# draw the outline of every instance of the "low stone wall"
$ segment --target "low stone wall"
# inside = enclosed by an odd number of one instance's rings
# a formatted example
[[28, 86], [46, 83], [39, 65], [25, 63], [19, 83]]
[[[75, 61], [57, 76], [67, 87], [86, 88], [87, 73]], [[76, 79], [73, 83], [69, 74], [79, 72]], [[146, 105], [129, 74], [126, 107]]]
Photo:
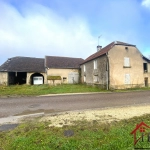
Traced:
[[52, 80], [48, 80], [48, 84], [51, 85], [60, 85], [62, 83], [61, 80], [56, 80], [53, 82]]
[[108, 88], [111, 90], [112, 89], [123, 89], [136, 88], [141, 88], [146, 86], [143, 84], [130, 84], [128, 85], [112, 85]]

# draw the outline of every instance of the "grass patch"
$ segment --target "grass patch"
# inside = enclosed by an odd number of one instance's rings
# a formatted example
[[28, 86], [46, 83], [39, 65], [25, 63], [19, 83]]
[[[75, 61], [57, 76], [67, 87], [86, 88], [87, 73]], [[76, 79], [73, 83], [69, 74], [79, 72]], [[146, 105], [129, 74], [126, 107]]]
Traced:
[[[143, 121], [150, 126], [150, 115], [145, 115], [141, 117], [135, 117], [131, 119], [117, 122], [108, 123], [104, 123], [100, 124], [96, 122], [79, 121], [73, 126], [65, 126], [61, 128], [51, 127], [47, 127], [51, 122], [45, 122], [31, 121], [20, 125], [15, 129], [11, 131], [4, 132], [0, 132], [0, 149], [5, 150], [34, 150], [32, 149], [41, 150], [96, 150], [133, 150], [134, 146], [133, 145], [133, 136], [129, 134], [135, 127], [137, 123]], [[63, 132], [67, 130], [72, 130], [74, 133], [74, 135], [70, 137], [65, 137]], [[138, 146], [143, 147], [150, 148], [150, 142], [143, 143], [141, 141]]]
[[46, 85], [18, 85], [4, 86], [0, 86], [0, 96], [14, 96], [16, 95], [25, 96], [23, 95], [28, 96], [37, 95], [52, 94], [69, 93], [74, 93], [91, 92], [103, 92], [107, 90], [103, 90], [97, 87], [90, 86], [82, 84], [63, 84], [61, 85], [54, 86]]
[[[52, 94], [70, 93], [76, 93], [93, 92], [110, 92], [108, 91], [103, 89], [97, 86], [94, 86], [82, 84], [63, 84], [54, 86], [50, 85], [18, 85], [4, 86], [0, 86], [0, 96], [8, 96], [6, 97], [13, 96], [33, 96], [37, 95]], [[150, 90], [150, 87], [146, 87], [144, 88], [135, 88], [120, 90], [113, 90], [113, 92], [122, 92], [133, 91]], [[110, 91], [112, 92], [111, 89]]]

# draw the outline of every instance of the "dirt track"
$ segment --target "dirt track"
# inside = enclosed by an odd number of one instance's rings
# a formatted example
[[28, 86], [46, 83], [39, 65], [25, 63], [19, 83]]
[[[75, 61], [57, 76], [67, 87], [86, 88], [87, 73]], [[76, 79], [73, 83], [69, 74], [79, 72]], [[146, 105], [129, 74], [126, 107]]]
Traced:
[[48, 126], [52, 126], [61, 127], [65, 125], [70, 125], [74, 124], [74, 121], [81, 120], [94, 121], [101, 122], [105, 122], [118, 121], [123, 119], [127, 119], [131, 118], [135, 116], [140, 116], [146, 114], [150, 114], [150, 105], [146, 105], [140, 106], [139, 105], [137, 106], [121, 107], [119, 108], [110, 108], [98, 110], [99, 109], [93, 110], [75, 111], [70, 112], [66, 112], [58, 114], [46, 116], [41, 118], [41, 121], [51, 121], [51, 124]]

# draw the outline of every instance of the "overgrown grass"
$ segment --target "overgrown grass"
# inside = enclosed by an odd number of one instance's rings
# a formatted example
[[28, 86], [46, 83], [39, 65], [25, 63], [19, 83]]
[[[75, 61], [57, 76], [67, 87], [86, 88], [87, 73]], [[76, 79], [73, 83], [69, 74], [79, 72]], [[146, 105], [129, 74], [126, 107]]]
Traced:
[[[47, 127], [51, 122], [37, 122], [31, 121], [20, 125], [15, 129], [11, 131], [4, 132], [0, 132], [0, 149], [5, 150], [133, 150], [134, 146], [133, 145], [133, 135], [130, 134], [135, 127], [137, 123], [143, 121], [150, 126], [150, 115], [146, 115], [141, 117], [135, 117], [131, 119], [118, 122], [106, 123], [100, 124], [95, 121], [91, 122], [84, 121], [76, 122], [76, 125], [72, 126], [66, 126], [61, 128], [51, 127]], [[137, 146], [146, 148], [150, 148], [150, 142], [145, 141], [145, 143], [139, 142]], [[64, 130], [70, 130], [74, 131], [74, 135], [70, 137], [64, 137]]]
[[51, 94], [68, 93], [73, 93], [90, 92], [100, 92], [105, 91], [107, 90], [103, 90], [97, 87], [90, 86], [82, 84], [64, 84], [55, 86], [45, 85], [20, 85], [4, 86], [0, 86], [0, 96], [12, 96], [19, 95], [24, 96], [38, 95]]

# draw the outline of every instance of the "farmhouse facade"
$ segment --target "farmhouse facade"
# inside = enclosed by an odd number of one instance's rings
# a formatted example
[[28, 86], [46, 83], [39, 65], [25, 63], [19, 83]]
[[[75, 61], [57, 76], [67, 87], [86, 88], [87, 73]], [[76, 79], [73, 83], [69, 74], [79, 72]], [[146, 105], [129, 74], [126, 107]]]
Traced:
[[104, 88], [111, 89], [121, 89], [126, 88], [139, 87], [150, 86], [150, 60], [143, 56], [137, 48], [136, 45], [134, 45], [117, 41], [115, 41], [103, 48], [100, 46], [97, 47], [98, 51], [90, 56], [86, 59], [84, 61], [81, 65], [81, 77], [82, 83], [99, 85], [100, 86]]
[[0, 66], [0, 84], [10, 85], [13, 84], [56, 84], [67, 83], [71, 84], [80, 82], [93, 85], [97, 85], [104, 88], [109, 89], [120, 89], [136, 87], [145, 87], [150, 86], [150, 60], [142, 55], [141, 53], [135, 45], [117, 41], [115, 41], [103, 48], [101, 46], [97, 46], [97, 52], [93, 54], [84, 60], [81, 58], [59, 57], [57, 56], [45, 56], [45, 58], [18, 57], [9, 58], [5, 63]]
[[[16, 57], [10, 58], [3, 64], [0, 67], [0, 84], [10, 85], [17, 84], [43, 84], [51, 84], [52, 82], [48, 80], [48, 76], [60, 76], [61, 80], [55, 82], [64, 83], [72, 83], [79, 82], [79, 75], [80, 65], [83, 61], [83, 59], [79, 58], [60, 57], [54, 56], [46, 56], [45, 59], [43, 58], [20, 57]], [[40, 80], [42, 81], [37, 81]]]
[[[46, 72], [47, 76], [60, 76], [61, 78], [61, 80], [57, 80], [56, 79], [55, 84], [66, 83], [72, 84], [75, 83], [79, 83], [80, 77], [79, 78], [80, 66], [80, 62], [81, 64], [84, 60], [80, 58], [61, 57], [50, 56], [46, 56], [45, 58], [45, 62]], [[48, 84], [53, 84], [53, 81], [51, 80], [47, 80]]]

